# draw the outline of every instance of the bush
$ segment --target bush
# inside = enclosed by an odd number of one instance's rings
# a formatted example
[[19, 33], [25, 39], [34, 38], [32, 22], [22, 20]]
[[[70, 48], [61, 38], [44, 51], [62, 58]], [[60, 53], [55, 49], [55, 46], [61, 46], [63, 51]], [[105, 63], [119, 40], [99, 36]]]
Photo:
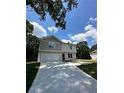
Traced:
[[77, 54], [76, 54], [78, 59], [91, 59], [90, 52], [90, 48], [88, 47], [88, 43], [85, 41], [81, 42], [79, 42], [76, 47], [77, 49]]
[[97, 63], [94, 63], [90, 64], [85, 64], [78, 66], [81, 70], [85, 72], [94, 78], [97, 79]]
[[40, 64], [39, 62], [34, 62], [36, 63], [27, 63], [26, 66], [26, 93], [28, 93], [29, 90], [33, 82], [33, 80], [34, 80], [39, 68]]
[[36, 50], [37, 51], [32, 50], [34, 49], [28, 48], [26, 50], [26, 62], [37, 61], [38, 55], [38, 51]]
[[91, 57], [89, 53], [87, 54], [83, 54], [81, 55], [81, 59], [91, 59]]

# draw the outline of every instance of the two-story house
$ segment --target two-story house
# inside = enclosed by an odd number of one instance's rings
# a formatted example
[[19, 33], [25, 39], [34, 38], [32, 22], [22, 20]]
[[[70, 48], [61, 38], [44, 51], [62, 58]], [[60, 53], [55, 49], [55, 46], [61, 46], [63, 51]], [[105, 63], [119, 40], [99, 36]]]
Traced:
[[38, 62], [54, 62], [56, 61], [61, 62], [72, 61], [76, 61], [76, 45], [68, 43], [65, 43], [61, 41], [54, 36], [46, 36], [48, 37], [44, 37], [40, 39], [39, 51], [38, 56]]

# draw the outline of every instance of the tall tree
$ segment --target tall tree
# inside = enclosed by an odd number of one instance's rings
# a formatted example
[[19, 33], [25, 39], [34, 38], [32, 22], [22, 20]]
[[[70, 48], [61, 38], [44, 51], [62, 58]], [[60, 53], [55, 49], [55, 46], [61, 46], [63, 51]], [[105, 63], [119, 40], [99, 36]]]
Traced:
[[65, 16], [66, 18], [66, 13], [70, 11], [74, 8], [76, 8], [78, 4], [77, 1], [78, 0], [26, 0], [26, 5], [31, 7], [40, 17], [41, 20], [45, 20], [47, 14], [49, 14], [54, 21], [56, 26], [61, 28], [64, 29], [65, 29], [66, 25]]
[[91, 59], [90, 52], [90, 48], [88, 47], [88, 43], [85, 41], [81, 42], [80, 41], [77, 45], [77, 58], [82, 59]]
[[26, 62], [31, 61], [37, 61], [38, 54], [39, 40], [36, 36], [32, 36], [33, 30], [33, 25], [31, 24], [30, 23], [27, 19], [26, 22]]
[[97, 50], [97, 44], [96, 44], [91, 47], [91, 51]]

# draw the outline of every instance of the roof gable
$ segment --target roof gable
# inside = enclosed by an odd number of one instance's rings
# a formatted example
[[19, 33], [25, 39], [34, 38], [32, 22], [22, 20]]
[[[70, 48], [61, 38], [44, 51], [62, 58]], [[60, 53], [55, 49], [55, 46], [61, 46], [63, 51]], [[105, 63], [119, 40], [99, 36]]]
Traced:
[[75, 44], [69, 43], [65, 43], [60, 40], [56, 37], [52, 35], [53, 36], [47, 36], [40, 39], [40, 40], [44, 40], [49, 41], [50, 40], [51, 41], [55, 41], [59, 42], [63, 44], [70, 45], [72, 45], [77, 46]]
[[45, 40], [52, 41], [56, 41], [61, 43], [63, 42], [54, 36], [46, 36], [48, 37], [44, 37], [39, 40]]

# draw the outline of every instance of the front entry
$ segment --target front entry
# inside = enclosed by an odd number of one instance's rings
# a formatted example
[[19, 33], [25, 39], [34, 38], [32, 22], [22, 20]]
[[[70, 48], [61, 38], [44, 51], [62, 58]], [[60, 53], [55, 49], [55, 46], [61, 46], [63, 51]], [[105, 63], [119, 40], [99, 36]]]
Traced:
[[65, 54], [62, 54], [62, 61], [65, 61]]

